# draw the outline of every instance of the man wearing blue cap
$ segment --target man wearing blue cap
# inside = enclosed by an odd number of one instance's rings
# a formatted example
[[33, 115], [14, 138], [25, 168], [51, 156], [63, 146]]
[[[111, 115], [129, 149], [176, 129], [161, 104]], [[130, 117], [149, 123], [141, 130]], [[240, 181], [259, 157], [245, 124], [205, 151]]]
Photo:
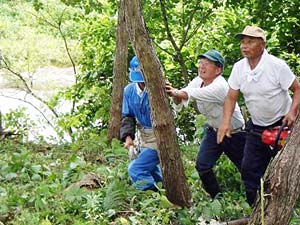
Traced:
[[[124, 146], [128, 149], [131, 161], [128, 167], [128, 173], [135, 187], [140, 190], [149, 190], [158, 191], [157, 184], [158, 182], [162, 182], [162, 175], [159, 166], [159, 159], [157, 147], [157, 142], [152, 128], [151, 119], [151, 114], [147, 90], [146, 90], [143, 76], [138, 59], [135, 55], [130, 62], [130, 67], [129, 78], [131, 83], [126, 86], [124, 90], [122, 110], [122, 119], [120, 133], [120, 138], [124, 142]], [[138, 154], [134, 154], [134, 144], [138, 149]]]
[[199, 112], [205, 116], [207, 120], [207, 124], [205, 126], [205, 135], [200, 145], [196, 163], [196, 168], [202, 181], [203, 187], [210, 195], [214, 199], [221, 191], [214, 173], [213, 171], [213, 167], [223, 152], [224, 152], [240, 171], [241, 167], [241, 163], [243, 156], [243, 150], [245, 138], [243, 132], [240, 132], [244, 126], [244, 120], [239, 107], [236, 103], [231, 122], [231, 126], [233, 127], [232, 138], [228, 138], [220, 144], [217, 144], [217, 131], [222, 119], [223, 106], [229, 87], [226, 81], [222, 75], [225, 61], [221, 54], [215, 50], [210, 50], [201, 55], [198, 70], [198, 76], [191, 81], [187, 87], [179, 90], [174, 88], [169, 84], [166, 85], [166, 92], [172, 97], [175, 104], [175, 109], [179, 110], [182, 106], [187, 106], [190, 101], [196, 101]]

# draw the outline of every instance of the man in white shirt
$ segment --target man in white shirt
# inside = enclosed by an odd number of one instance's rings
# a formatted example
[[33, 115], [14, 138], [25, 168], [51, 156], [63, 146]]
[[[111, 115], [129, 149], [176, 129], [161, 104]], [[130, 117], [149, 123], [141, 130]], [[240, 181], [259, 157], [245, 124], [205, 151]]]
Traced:
[[226, 81], [222, 75], [225, 60], [219, 52], [215, 50], [210, 50], [200, 56], [200, 59], [198, 71], [199, 76], [193, 79], [188, 85], [188, 86], [180, 90], [175, 89], [168, 83], [166, 86], [166, 90], [169, 96], [173, 97], [175, 108], [179, 109], [182, 105], [187, 106], [190, 101], [196, 101], [197, 107], [200, 113], [204, 115], [207, 119], [207, 123], [205, 127], [206, 132], [199, 149], [196, 164], [196, 168], [202, 181], [203, 187], [210, 195], [213, 199], [221, 191], [212, 168], [223, 152], [224, 152], [240, 171], [241, 167], [241, 163], [243, 155], [243, 149], [245, 141], [245, 133], [240, 132], [244, 125], [244, 120], [239, 107], [236, 103], [232, 117], [231, 126], [233, 127], [232, 138], [226, 138], [222, 144], [217, 144], [217, 131], [222, 119], [223, 106], [229, 87]]
[[[262, 133], [265, 129], [280, 125], [285, 121], [288, 126], [292, 126], [294, 122], [299, 109], [300, 93], [300, 87], [296, 77], [284, 61], [269, 54], [265, 48], [266, 44], [266, 36], [261, 28], [254, 26], [246, 26], [242, 33], [236, 35], [237, 38], [241, 40], [240, 49], [244, 58], [234, 64], [231, 74], [228, 81], [230, 88], [224, 105], [223, 118], [222, 124], [218, 131], [218, 143], [222, 143], [225, 137], [230, 137], [230, 132], [232, 128], [230, 123], [235, 104], [240, 92], [242, 93], [251, 118], [247, 125], [247, 135], [241, 173], [245, 185], [247, 201], [251, 205], [253, 205], [260, 183], [260, 179], [263, 175], [271, 159], [276, 153], [272, 152], [268, 145], [262, 143], [261, 138], [257, 133]], [[293, 92], [292, 99], [289, 94], [289, 90]]]

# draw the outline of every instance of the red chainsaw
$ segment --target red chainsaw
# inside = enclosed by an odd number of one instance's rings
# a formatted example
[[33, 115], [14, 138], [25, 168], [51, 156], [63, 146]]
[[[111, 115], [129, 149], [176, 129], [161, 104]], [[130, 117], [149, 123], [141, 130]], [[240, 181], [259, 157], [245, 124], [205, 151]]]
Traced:
[[273, 148], [271, 149], [279, 150], [285, 145], [286, 141], [287, 138], [291, 131], [289, 127], [286, 126], [286, 123], [284, 123], [280, 126], [278, 126], [264, 130], [261, 137], [263, 143], [271, 146]]

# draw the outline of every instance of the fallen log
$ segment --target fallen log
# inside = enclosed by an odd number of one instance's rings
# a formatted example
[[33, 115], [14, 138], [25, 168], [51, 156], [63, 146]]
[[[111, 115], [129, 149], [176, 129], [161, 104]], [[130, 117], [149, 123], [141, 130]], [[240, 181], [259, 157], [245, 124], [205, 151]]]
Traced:
[[222, 222], [221, 225], [246, 225], [248, 223], [249, 219], [250, 218], [239, 218], [241, 219], [231, 220], [233, 221]]

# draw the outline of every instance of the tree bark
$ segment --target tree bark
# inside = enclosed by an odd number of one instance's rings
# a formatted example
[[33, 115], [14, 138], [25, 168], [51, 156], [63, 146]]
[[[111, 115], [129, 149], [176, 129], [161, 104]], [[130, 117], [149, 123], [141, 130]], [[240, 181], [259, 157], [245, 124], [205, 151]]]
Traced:
[[127, 60], [128, 50], [128, 40], [129, 42], [125, 21], [125, 12], [124, 10], [125, 0], [119, 0], [118, 19], [116, 39], [116, 44], [114, 64], [113, 70], [114, 74], [112, 95], [110, 111], [110, 117], [107, 138], [108, 143], [112, 143], [111, 142], [113, 138], [119, 139], [119, 136], [121, 120], [122, 115], [121, 114], [122, 106], [123, 90], [126, 84], [127, 78], [128, 69], [127, 64], [128, 64]]
[[141, 0], [131, 0], [125, 2], [125, 17], [129, 36], [135, 52], [140, 62], [144, 76], [147, 89], [148, 89], [151, 112], [152, 123], [160, 152], [160, 157], [162, 170], [164, 181], [163, 181], [166, 191], [167, 198], [173, 203], [183, 207], [190, 206], [191, 195], [186, 182], [183, 165], [180, 155], [180, 151], [177, 139], [174, 120], [167, 96], [164, 89], [165, 85], [165, 80], [161, 64], [157, 57], [151, 40], [148, 32], [146, 29], [142, 13]]
[[[266, 174], [264, 184], [264, 197], [263, 204], [264, 212], [263, 216], [265, 225], [287, 225], [291, 217], [300, 192], [300, 151], [300, 117], [298, 116], [286, 145], [277, 155], [271, 163]], [[255, 225], [262, 224], [261, 203], [261, 199], [258, 198], [248, 224], [251, 225]]]

